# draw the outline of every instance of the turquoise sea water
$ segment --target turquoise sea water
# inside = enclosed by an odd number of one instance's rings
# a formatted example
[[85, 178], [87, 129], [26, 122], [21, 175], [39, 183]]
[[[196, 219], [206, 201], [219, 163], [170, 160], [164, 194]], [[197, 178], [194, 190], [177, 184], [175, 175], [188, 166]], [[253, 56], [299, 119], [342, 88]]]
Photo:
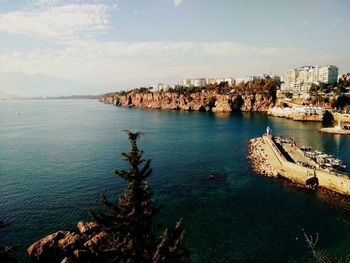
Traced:
[[[192, 253], [193, 262], [305, 262], [310, 258], [301, 229], [311, 234], [320, 233], [319, 246], [338, 256], [350, 255], [350, 203], [345, 200], [335, 200], [324, 195], [308, 193], [275, 179], [266, 178], [254, 173], [246, 157], [248, 139], [262, 135], [267, 125], [272, 126], [273, 133], [295, 138], [298, 144], [305, 144], [339, 157], [350, 167], [350, 138], [320, 134], [317, 130], [321, 124], [303, 123], [269, 117], [261, 113], [216, 114], [193, 112], [181, 112], [133, 109], [105, 105], [93, 100], [34, 100], [30, 101], [0, 101], [0, 218], [11, 223], [11, 227], [0, 231], [0, 244], [19, 242], [23, 244], [22, 254], [31, 242], [60, 229], [74, 230], [77, 220], [89, 219], [88, 208], [101, 209], [98, 199], [102, 192], [112, 199], [116, 198], [125, 185], [122, 180], [112, 175], [112, 169], [126, 167], [120, 156], [120, 152], [129, 150], [126, 134], [120, 131], [126, 129], [142, 131], [145, 135], [140, 142], [140, 147], [144, 149], [146, 158], [152, 159], [153, 172], [150, 182], [156, 198], [164, 207], [157, 219], [167, 225], [172, 226], [178, 218], [183, 217], [187, 234], [186, 242]], [[218, 180], [207, 180], [210, 173], [218, 175]], [[27, 260], [21, 255], [21, 261]]]

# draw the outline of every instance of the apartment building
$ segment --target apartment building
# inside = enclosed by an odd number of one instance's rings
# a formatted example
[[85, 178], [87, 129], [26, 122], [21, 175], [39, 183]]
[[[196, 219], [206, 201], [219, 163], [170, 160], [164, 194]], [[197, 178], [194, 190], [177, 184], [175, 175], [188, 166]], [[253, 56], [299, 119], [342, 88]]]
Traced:
[[252, 81], [259, 80], [263, 80], [269, 77], [274, 80], [279, 81], [281, 81], [281, 77], [279, 75], [275, 75], [264, 74], [260, 75], [254, 75], [248, 76], [237, 78], [236, 79], [236, 84], [244, 82], [245, 83]]
[[286, 71], [284, 75], [284, 83], [281, 88], [281, 89], [285, 91], [296, 92], [307, 92], [312, 84], [318, 84], [322, 83], [329, 84], [333, 84], [337, 83], [338, 77], [338, 67], [333, 65], [328, 65], [324, 66], [306, 66], [300, 67]]

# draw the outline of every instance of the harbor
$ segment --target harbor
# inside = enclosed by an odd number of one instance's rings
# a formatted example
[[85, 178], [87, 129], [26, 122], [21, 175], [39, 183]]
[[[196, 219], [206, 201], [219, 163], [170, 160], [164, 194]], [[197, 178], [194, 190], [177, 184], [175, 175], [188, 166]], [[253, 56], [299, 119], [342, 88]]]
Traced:
[[261, 137], [256, 138], [249, 140], [249, 148], [248, 157], [251, 161], [254, 170], [258, 173], [266, 176], [287, 179], [293, 183], [302, 186], [316, 190], [319, 187], [344, 195], [350, 195], [350, 179], [349, 174], [345, 172], [346, 166], [341, 160], [333, 156], [317, 150], [313, 150], [308, 146], [298, 146], [294, 140], [290, 138], [286, 138], [270, 135], [267, 129], [267, 133]]

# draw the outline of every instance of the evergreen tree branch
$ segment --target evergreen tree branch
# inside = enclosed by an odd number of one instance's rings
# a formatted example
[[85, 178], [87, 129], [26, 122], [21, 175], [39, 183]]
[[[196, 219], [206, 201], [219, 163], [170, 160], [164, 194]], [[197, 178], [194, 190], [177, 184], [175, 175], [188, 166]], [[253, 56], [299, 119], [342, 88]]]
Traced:
[[[113, 260], [108, 260], [108, 262], [142, 263], [165, 262], [182, 262], [182, 258], [188, 258], [180, 247], [184, 236], [181, 219], [170, 233], [166, 231], [162, 237], [157, 237], [152, 221], [154, 216], [159, 212], [161, 206], [156, 205], [152, 197], [152, 192], [147, 183], [147, 178], [152, 174], [151, 161], [142, 159], [143, 151], [137, 147], [137, 141], [143, 133], [138, 132], [134, 133], [126, 130], [131, 146], [129, 153], [122, 153], [122, 157], [129, 165], [129, 170], [114, 170], [114, 173], [129, 183], [123, 193], [118, 198], [115, 203], [110, 202], [103, 194], [100, 201], [108, 210], [107, 214], [90, 211], [91, 216], [95, 219], [112, 238], [107, 245], [106, 243], [96, 251], [97, 254]], [[142, 168], [138, 166], [145, 162]]]

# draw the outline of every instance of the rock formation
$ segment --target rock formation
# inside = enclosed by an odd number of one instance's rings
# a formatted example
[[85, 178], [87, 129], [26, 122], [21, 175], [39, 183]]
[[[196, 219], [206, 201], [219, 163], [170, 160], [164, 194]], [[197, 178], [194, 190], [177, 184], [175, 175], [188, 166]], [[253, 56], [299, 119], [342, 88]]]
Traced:
[[100, 228], [95, 222], [83, 222], [81, 221], [77, 224], [78, 232], [65, 231], [61, 230], [45, 237], [33, 243], [27, 250], [27, 251], [32, 262], [49, 262], [53, 263], [74, 262], [96, 262], [96, 248], [104, 245], [109, 238], [108, 234], [100, 229]]
[[113, 104], [119, 106], [125, 106], [141, 108], [172, 110], [197, 111], [228, 112], [234, 111], [259, 112], [265, 112], [274, 105], [274, 97], [267, 93], [255, 93], [235, 94], [231, 93], [227, 94], [221, 94], [214, 91], [206, 91], [202, 92], [184, 94], [173, 92], [145, 92], [141, 93], [135, 92], [131, 92], [126, 95], [112, 94], [108, 94], [101, 97], [100, 101], [107, 104]]

